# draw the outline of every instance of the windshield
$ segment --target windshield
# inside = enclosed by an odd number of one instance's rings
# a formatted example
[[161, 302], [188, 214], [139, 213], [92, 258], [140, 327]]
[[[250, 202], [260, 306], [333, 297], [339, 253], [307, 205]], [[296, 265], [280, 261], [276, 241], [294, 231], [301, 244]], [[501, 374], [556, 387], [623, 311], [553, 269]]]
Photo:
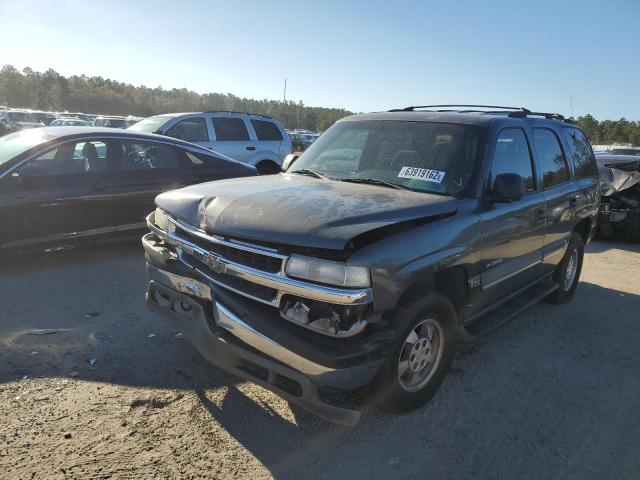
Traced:
[[446, 195], [458, 195], [464, 190], [472, 176], [484, 131], [481, 127], [457, 124], [401, 121], [344, 121], [336, 124], [319, 137], [293, 165], [291, 171], [312, 170], [334, 180], [364, 179], [390, 183], [413, 190]]
[[51, 137], [44, 135], [41, 129], [30, 129], [0, 137], [0, 166], [20, 154], [39, 144], [49, 140]]
[[168, 115], [159, 115], [144, 119], [136, 123], [127, 129], [138, 131], [150, 133], [154, 133], [174, 116]]
[[27, 112], [8, 112], [9, 119], [15, 122], [22, 122], [39, 123], [39, 121], [31, 114]]

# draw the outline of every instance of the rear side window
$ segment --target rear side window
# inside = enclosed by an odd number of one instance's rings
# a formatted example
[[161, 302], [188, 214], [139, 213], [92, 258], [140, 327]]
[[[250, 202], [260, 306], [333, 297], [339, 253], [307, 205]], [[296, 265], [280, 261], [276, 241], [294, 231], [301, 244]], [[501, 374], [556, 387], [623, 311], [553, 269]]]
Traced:
[[497, 141], [492, 163], [490, 185], [493, 186], [493, 181], [497, 175], [505, 173], [513, 173], [518, 174], [525, 180], [525, 186], [527, 191], [535, 191], [536, 187], [534, 179], [530, 153], [526, 137], [522, 129], [518, 128], [510, 128], [500, 132]]
[[212, 119], [217, 141], [245, 141], [249, 140], [249, 135], [245, 124], [242, 119], [236, 118], [215, 117]]
[[534, 144], [536, 149], [539, 167], [542, 172], [542, 177], [543, 187], [546, 189], [562, 183], [569, 180], [569, 170], [558, 138], [554, 132], [548, 129], [542, 128], [534, 128]]
[[166, 144], [152, 142], [136, 141], [122, 141], [122, 168], [125, 170], [144, 170], [157, 169], [180, 168], [180, 155], [178, 149]]
[[282, 135], [278, 127], [272, 122], [260, 120], [251, 120], [251, 123], [257, 135], [257, 139], [261, 141], [279, 141], [283, 140]]
[[180, 139], [191, 142], [203, 142], [209, 140], [205, 120], [201, 117], [194, 118], [189, 118], [180, 121], [171, 127], [166, 133], [167, 136]]
[[563, 128], [564, 134], [568, 144], [572, 163], [574, 168], [575, 176], [579, 178], [597, 176], [598, 172], [595, 157], [592, 151], [589, 141], [582, 131], [575, 128]]

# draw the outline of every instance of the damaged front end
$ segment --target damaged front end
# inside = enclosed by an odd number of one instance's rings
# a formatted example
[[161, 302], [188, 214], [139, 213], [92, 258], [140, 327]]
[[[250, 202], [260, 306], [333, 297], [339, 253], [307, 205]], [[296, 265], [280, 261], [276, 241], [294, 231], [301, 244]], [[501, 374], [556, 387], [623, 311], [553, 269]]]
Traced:
[[602, 195], [598, 220], [598, 230], [601, 237], [618, 237], [628, 241], [640, 241], [640, 158], [633, 156], [607, 155], [597, 157]]

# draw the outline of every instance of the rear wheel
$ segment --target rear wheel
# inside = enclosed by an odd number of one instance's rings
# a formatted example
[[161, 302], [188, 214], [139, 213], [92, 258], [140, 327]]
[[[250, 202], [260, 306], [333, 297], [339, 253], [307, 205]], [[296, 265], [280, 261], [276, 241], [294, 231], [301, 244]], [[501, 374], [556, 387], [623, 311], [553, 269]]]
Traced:
[[427, 403], [434, 395], [443, 381], [455, 355], [456, 343], [456, 314], [453, 306], [447, 298], [437, 292], [431, 292], [424, 296], [414, 299], [406, 305], [398, 309], [394, 321], [398, 336], [395, 344], [373, 385], [373, 400], [382, 410], [396, 413], [409, 411], [420, 407]]
[[280, 173], [281, 169], [279, 165], [272, 161], [268, 160], [263, 160], [256, 165], [257, 170], [260, 175], [268, 175]]
[[578, 284], [583, 262], [584, 248], [584, 242], [581, 236], [576, 233], [572, 233], [570, 237], [569, 243], [563, 259], [556, 269], [553, 276], [554, 281], [559, 284], [559, 288], [547, 298], [550, 302], [559, 304], [568, 302], [572, 299]]

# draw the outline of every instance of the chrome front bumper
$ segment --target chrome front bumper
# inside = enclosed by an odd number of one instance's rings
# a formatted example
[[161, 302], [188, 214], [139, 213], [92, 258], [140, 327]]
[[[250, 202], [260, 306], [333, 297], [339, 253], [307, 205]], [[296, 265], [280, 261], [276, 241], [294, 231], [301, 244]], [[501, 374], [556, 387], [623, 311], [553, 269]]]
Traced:
[[[166, 232], [155, 225], [154, 212], [147, 217], [147, 226], [155, 236], [176, 248], [178, 252], [178, 260], [191, 269], [196, 271], [209, 281], [233, 292], [259, 302], [279, 308], [283, 295], [291, 295], [313, 300], [342, 305], [355, 305], [371, 303], [373, 299], [373, 292], [371, 288], [353, 289], [336, 288], [314, 284], [287, 277], [282, 269], [279, 273], [272, 273], [252, 268], [221, 257], [216, 256], [216, 264], [222, 274], [276, 290], [277, 294], [273, 300], [266, 300], [227, 284], [218, 278], [214, 278], [203, 269], [191, 263], [182, 253], [185, 252], [192, 256], [204, 258], [210, 257], [211, 253], [203, 248], [178, 236], [174, 233]], [[276, 253], [272, 250], [238, 242], [230, 242], [209, 235], [201, 231], [174, 219], [169, 219], [176, 227], [190, 234], [213, 244], [220, 244], [234, 248], [277, 258], [285, 262], [288, 257]]]
[[[203, 356], [213, 364], [234, 374], [258, 384], [299, 405], [326, 420], [346, 425], [356, 425], [360, 416], [359, 411], [336, 406], [321, 400], [318, 389], [326, 386], [347, 390], [365, 385], [372, 380], [382, 364], [382, 359], [372, 361], [351, 367], [338, 369], [330, 368], [312, 361], [288, 349], [256, 330], [215, 297], [209, 287], [201, 282], [165, 271], [147, 262], [149, 285], [146, 297], [149, 308], [167, 319], [189, 339]], [[282, 385], [296, 386], [293, 390]], [[211, 311], [206, 307], [211, 304]]]

